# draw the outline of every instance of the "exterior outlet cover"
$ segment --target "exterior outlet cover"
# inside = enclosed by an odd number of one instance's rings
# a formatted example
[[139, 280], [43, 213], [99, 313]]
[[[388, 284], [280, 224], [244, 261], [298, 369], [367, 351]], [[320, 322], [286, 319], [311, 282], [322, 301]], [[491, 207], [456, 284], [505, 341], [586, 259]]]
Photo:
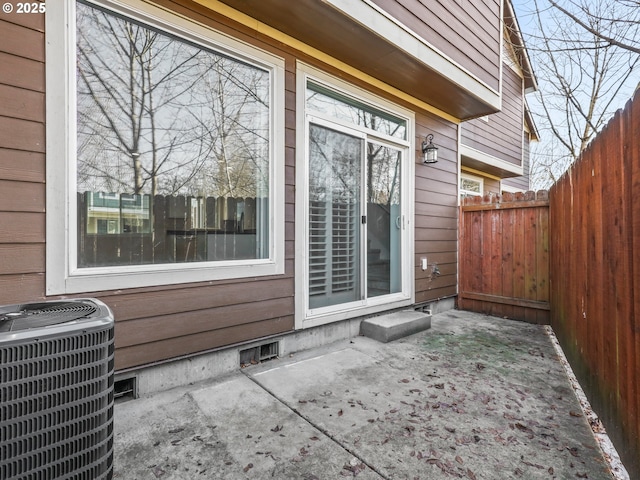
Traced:
[[427, 270], [428, 265], [427, 262], [427, 258], [421, 258], [421, 268], [423, 271]]

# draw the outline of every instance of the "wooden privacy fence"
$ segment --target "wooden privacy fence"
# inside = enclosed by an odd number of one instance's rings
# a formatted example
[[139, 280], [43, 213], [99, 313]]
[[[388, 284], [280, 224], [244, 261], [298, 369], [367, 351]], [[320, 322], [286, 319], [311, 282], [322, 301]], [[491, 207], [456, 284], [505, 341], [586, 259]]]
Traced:
[[549, 324], [549, 204], [547, 191], [541, 191], [480, 197], [467, 197], [462, 204], [460, 218], [460, 271], [458, 305], [462, 309], [541, 324]]
[[591, 403], [603, 422], [632, 478], [640, 478], [640, 318], [640, 133], [640, 90], [634, 100], [619, 111], [572, 167], [550, 190], [551, 230], [551, 323], [564, 351]]

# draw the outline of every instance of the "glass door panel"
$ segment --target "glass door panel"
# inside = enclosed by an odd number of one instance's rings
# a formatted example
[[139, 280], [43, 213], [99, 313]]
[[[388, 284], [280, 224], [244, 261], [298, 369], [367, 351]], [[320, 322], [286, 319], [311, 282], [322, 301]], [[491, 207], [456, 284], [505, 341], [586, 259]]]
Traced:
[[361, 277], [361, 228], [362, 162], [364, 151], [364, 140], [360, 137], [314, 124], [310, 124], [309, 143], [309, 204], [308, 208], [309, 230], [309, 307], [312, 309], [361, 300], [363, 296]]
[[400, 292], [402, 288], [401, 281], [401, 233], [402, 227], [401, 192], [401, 160], [402, 154], [400, 150], [368, 141], [367, 146], [367, 195], [367, 297], [373, 297]]

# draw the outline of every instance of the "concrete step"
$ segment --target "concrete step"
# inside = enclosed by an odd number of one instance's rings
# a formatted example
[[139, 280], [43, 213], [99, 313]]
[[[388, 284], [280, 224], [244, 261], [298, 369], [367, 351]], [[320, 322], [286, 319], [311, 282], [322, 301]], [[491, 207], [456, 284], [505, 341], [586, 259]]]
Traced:
[[406, 310], [370, 318], [362, 321], [360, 327], [360, 334], [383, 343], [387, 343], [431, 328], [431, 315], [426, 313], [412, 310]]

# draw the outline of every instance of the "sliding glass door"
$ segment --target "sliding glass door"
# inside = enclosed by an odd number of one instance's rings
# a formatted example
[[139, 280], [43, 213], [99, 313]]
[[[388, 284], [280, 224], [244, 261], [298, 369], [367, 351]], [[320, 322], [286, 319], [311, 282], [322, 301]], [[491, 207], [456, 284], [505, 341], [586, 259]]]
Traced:
[[313, 309], [355, 302], [364, 302], [369, 298], [400, 292], [402, 288], [401, 267], [401, 238], [403, 221], [401, 199], [401, 149], [367, 140], [366, 136], [346, 129], [337, 129], [316, 123], [310, 123], [309, 132], [308, 279], [309, 308]]
[[411, 300], [412, 279], [411, 250], [412, 235], [407, 225], [412, 197], [407, 191], [408, 175], [411, 171], [408, 117], [403, 117], [379, 108], [324, 85], [308, 82], [306, 86], [304, 123], [305, 143], [299, 147], [305, 151], [304, 162], [300, 167], [300, 199], [304, 214], [304, 261], [297, 264], [305, 281], [298, 286], [300, 294], [304, 293], [304, 318], [314, 324], [405, 305]]
[[367, 292], [367, 298], [400, 292], [402, 287], [401, 276], [401, 235], [403, 221], [401, 199], [401, 168], [402, 150], [376, 143], [367, 142], [366, 184], [366, 201]]
[[361, 173], [364, 143], [361, 137], [338, 131], [319, 125], [311, 124], [309, 136], [309, 273], [309, 308], [316, 308], [356, 301], [363, 299], [361, 276], [361, 196]]

